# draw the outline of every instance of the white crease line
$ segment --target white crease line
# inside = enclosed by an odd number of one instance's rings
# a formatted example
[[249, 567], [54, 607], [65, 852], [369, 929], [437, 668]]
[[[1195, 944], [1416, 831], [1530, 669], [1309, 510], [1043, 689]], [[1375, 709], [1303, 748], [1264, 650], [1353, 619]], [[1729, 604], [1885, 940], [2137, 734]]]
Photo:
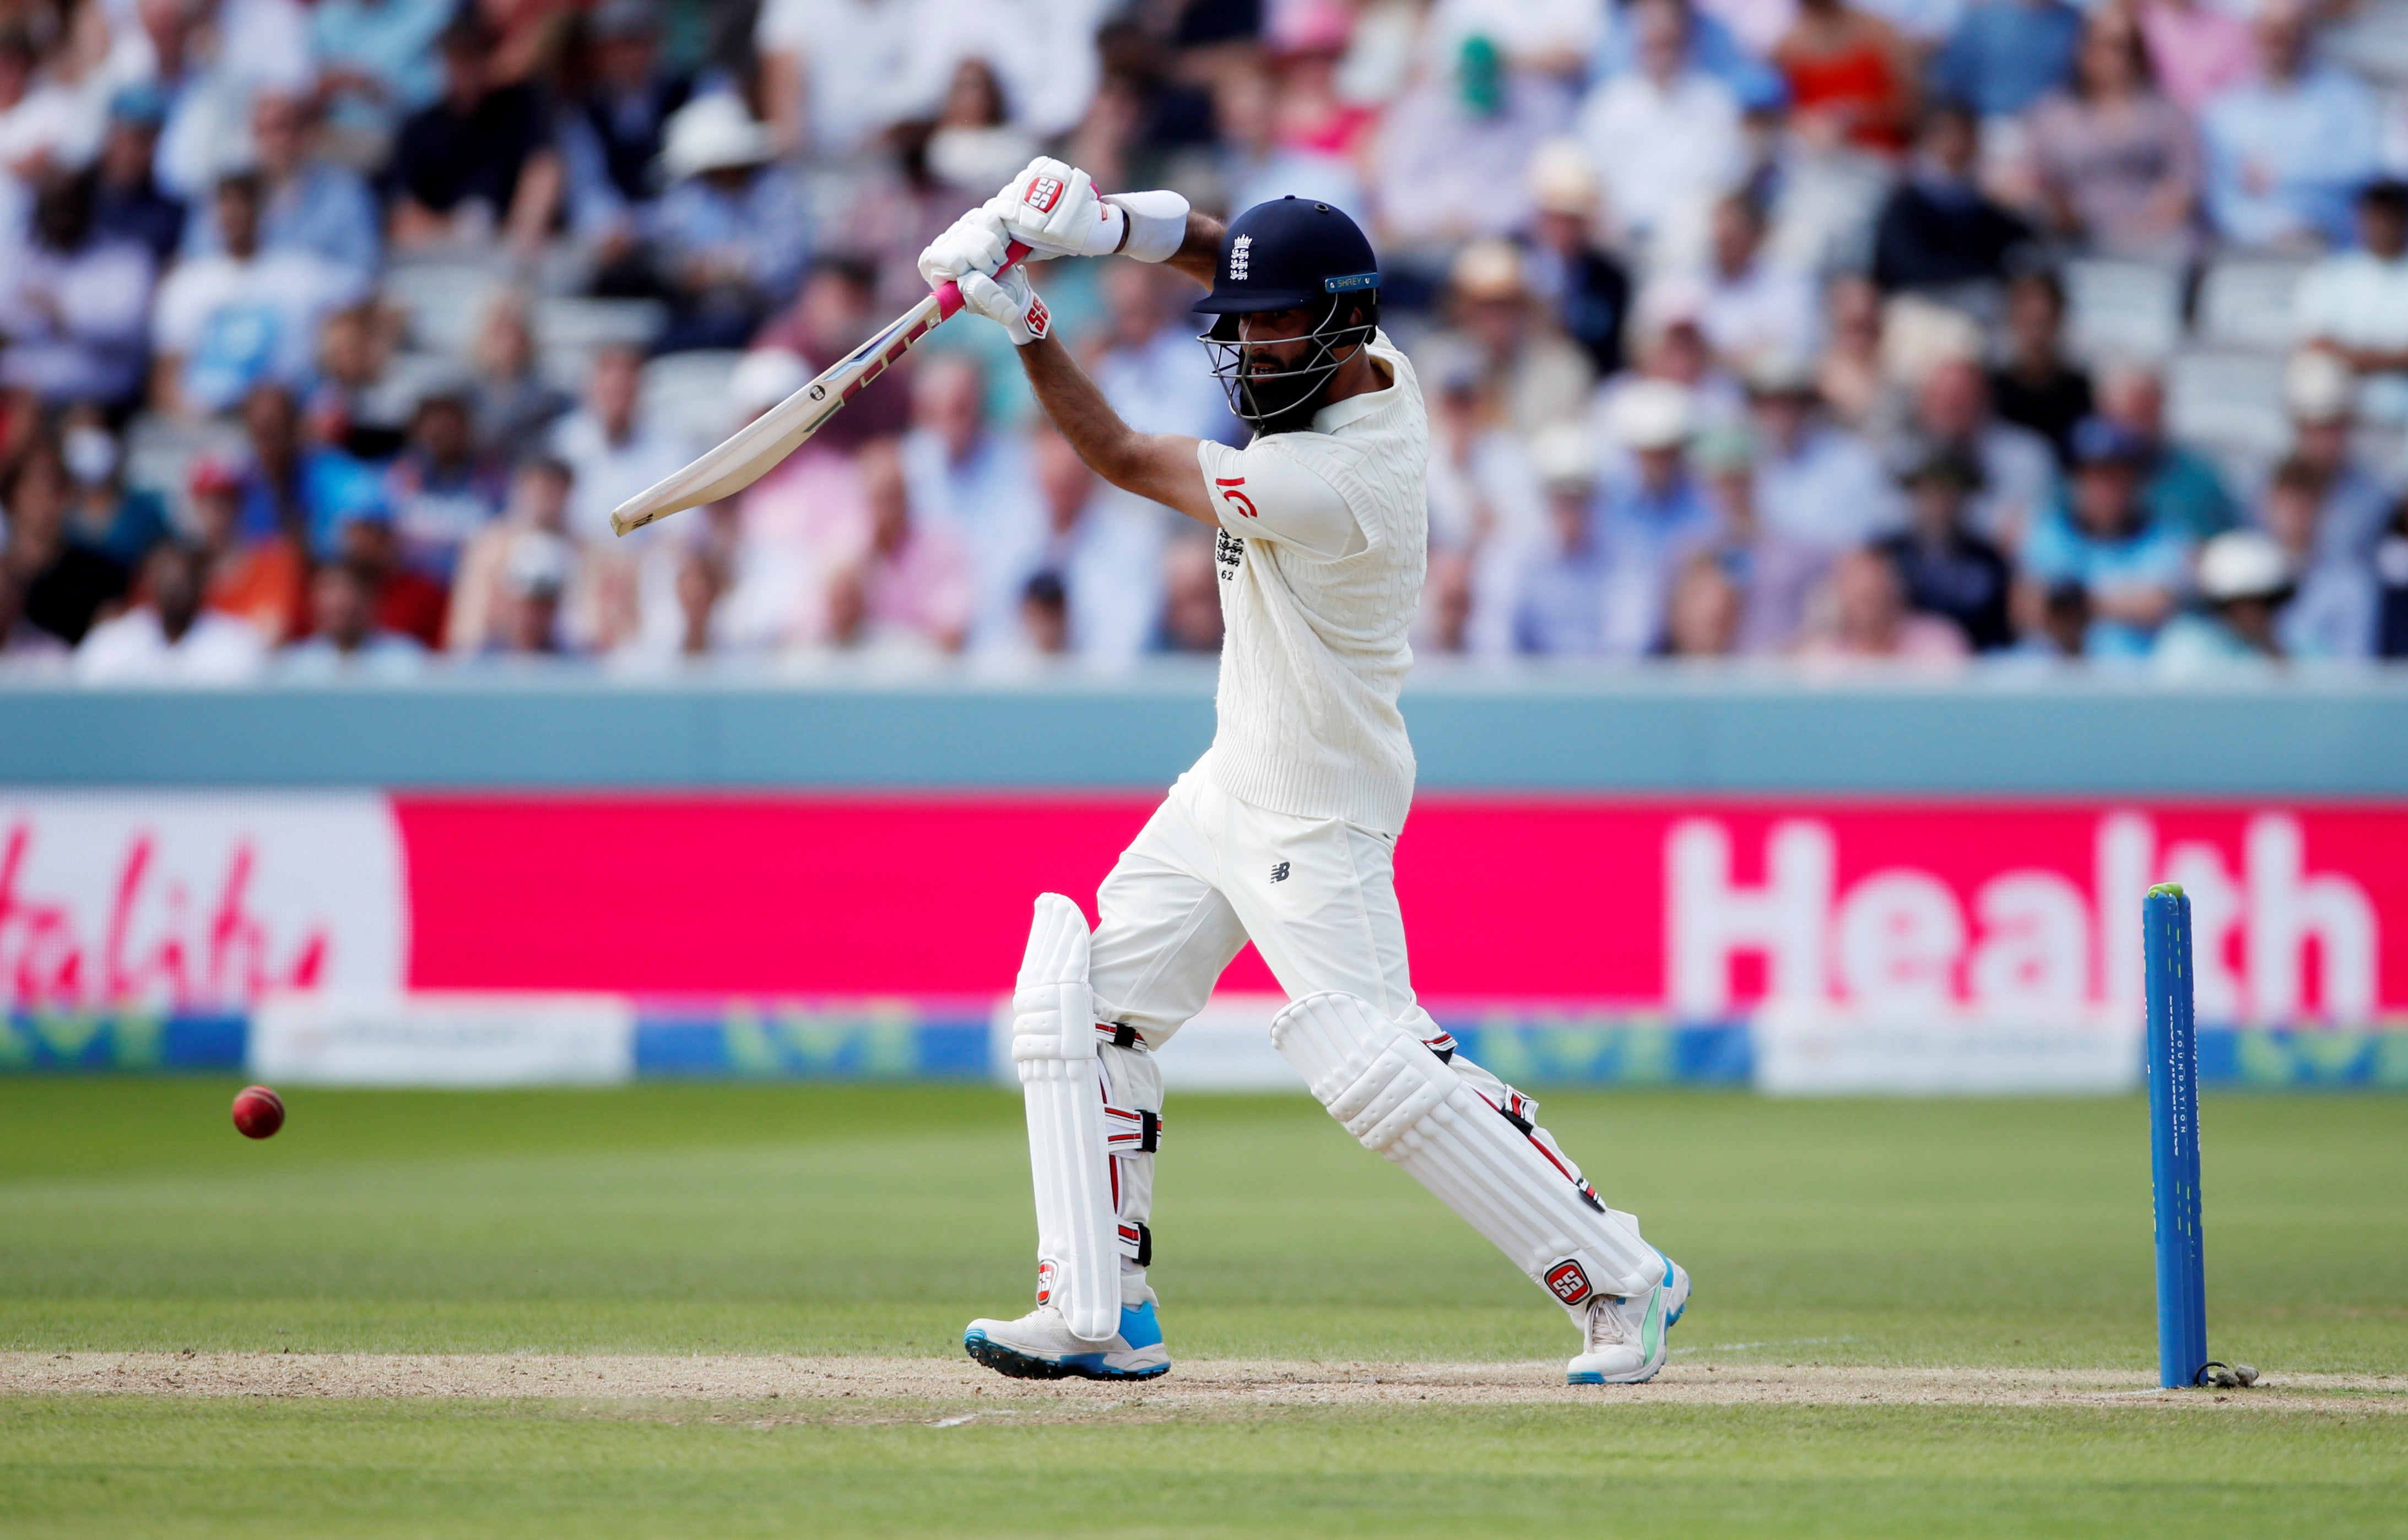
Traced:
[[1773, 1347], [1844, 1344], [1855, 1340], [1851, 1335], [1832, 1338], [1782, 1339], [1771, 1341], [1717, 1345], [1707, 1345], [1672, 1349], [1668, 1356], [1704, 1352], [1729, 1352]]

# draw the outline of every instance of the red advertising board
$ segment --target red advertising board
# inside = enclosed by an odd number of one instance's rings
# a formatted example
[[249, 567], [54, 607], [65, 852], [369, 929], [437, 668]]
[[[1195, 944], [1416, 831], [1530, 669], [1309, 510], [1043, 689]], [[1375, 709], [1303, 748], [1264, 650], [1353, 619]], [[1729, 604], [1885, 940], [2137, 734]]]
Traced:
[[[1091, 907], [1096, 884], [1154, 806], [1152, 797], [1079, 794], [707, 796], [0, 793], [0, 1003], [23, 1007], [133, 1001], [186, 1007], [244, 1005], [262, 989], [297, 986], [599, 991], [648, 995], [963, 995], [1008, 989], [1034, 893], [1053, 888]], [[2408, 806], [2139, 802], [1742, 800], [1431, 795], [1419, 801], [1397, 856], [1417, 987], [1432, 999], [1607, 1001], [1704, 1020], [1730, 1016], [1768, 998], [1885, 1005], [1946, 1002], [2010, 1005], [2120, 1002], [2138, 996], [2138, 897], [2151, 881], [2180, 880], [2194, 899], [2202, 1020], [2368, 1021], [2408, 1012]], [[1225, 981], [1234, 989], [1276, 987], [1250, 952]]]
[[[1863, 1002], [2077, 1003], [2138, 997], [2138, 896], [2154, 880], [2182, 880], [2195, 901], [2202, 1017], [2366, 1020], [2408, 1002], [2408, 809], [2362, 806], [1437, 797], [1418, 803], [1397, 856], [1417, 987], [1430, 997], [1609, 1000], [1710, 1018], [1778, 995]], [[1092, 908], [1095, 887], [1151, 809], [1151, 798], [1030, 795], [977, 797], [400, 799], [395, 806], [409, 859], [412, 982], [423, 987], [610, 988], [638, 992], [955, 993], [1008, 988], [1034, 893], [1054, 888]], [[1275, 987], [1250, 952], [1225, 981], [1235, 989]]]

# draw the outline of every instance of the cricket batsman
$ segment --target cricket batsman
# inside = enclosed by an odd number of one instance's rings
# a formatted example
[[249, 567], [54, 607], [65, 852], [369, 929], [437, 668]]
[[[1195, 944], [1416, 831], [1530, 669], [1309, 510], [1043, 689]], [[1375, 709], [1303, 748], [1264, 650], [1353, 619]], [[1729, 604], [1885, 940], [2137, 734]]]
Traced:
[[[1398, 706], [1426, 563], [1426, 411], [1411, 364], [1380, 329], [1378, 262], [1358, 226], [1331, 206], [1289, 197], [1253, 207], [1225, 227], [1168, 191], [1099, 195], [1085, 172], [1042, 158], [928, 246], [918, 264], [932, 286], [957, 280], [967, 307], [1006, 327], [1042, 410], [1103, 479], [1213, 527], [1225, 627], [1213, 744], [1174, 787], [1101, 885], [1092, 935], [1076, 903], [1039, 895], [1014, 995], [1013, 1056], [1025, 1091], [1039, 1228], [1037, 1308], [1014, 1320], [974, 1319], [964, 1335], [969, 1356], [1010, 1376], [1148, 1378], [1170, 1367], [1149, 1281], [1153, 1166], [1162, 1134], [1162, 1077], [1154, 1056], [1204, 1004], [1226, 965], [1251, 938], [1292, 1002], [1270, 1024], [1273, 1044], [1347, 1131], [1426, 1186], [1568, 1311], [1582, 1341], [1567, 1371], [1572, 1384], [1638, 1383], [1656, 1375], [1691, 1288], [1687, 1273], [1642, 1239], [1634, 1216], [1611, 1208], [1541, 1126], [1535, 1103], [1468, 1060], [1413, 995], [1391, 861], [1414, 785], [1415, 761]], [[1060, 342], [1024, 270], [1005, 263], [1013, 241], [1036, 259], [1117, 254], [1170, 264], [1207, 287], [1203, 343], [1233, 409], [1255, 433], [1247, 448], [1130, 429]]]

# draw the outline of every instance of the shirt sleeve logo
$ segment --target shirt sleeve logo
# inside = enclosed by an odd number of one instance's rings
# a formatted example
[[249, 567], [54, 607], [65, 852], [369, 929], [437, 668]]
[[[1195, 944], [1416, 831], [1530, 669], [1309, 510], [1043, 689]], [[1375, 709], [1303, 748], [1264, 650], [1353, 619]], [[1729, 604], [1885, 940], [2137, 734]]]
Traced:
[[1240, 489], [1244, 484], [1244, 478], [1215, 478], [1215, 485], [1223, 490], [1218, 493], [1222, 499], [1235, 507], [1243, 517], [1258, 518], [1258, 511], [1251, 500]]

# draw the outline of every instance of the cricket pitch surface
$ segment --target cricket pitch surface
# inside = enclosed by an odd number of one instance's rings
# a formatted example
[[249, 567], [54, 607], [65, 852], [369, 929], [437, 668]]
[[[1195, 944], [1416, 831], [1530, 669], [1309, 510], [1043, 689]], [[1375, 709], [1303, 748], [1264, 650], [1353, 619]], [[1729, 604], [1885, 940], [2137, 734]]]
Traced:
[[2130, 1371], [1737, 1364], [1677, 1362], [1643, 1386], [1569, 1387], [1554, 1363], [1423, 1363], [1209, 1360], [1176, 1364], [1170, 1375], [1149, 1381], [1014, 1381], [966, 1362], [916, 1358], [758, 1356], [18, 1352], [0, 1354], [0, 1395], [50, 1395], [71, 1393], [313, 1398], [582, 1398], [723, 1402], [982, 1401], [1020, 1410], [1075, 1412], [1152, 1408], [1171, 1412], [1274, 1405], [2137, 1405], [2408, 1412], [2408, 1376], [2309, 1374], [2275, 1376], [2244, 1390], [2164, 1390]]

